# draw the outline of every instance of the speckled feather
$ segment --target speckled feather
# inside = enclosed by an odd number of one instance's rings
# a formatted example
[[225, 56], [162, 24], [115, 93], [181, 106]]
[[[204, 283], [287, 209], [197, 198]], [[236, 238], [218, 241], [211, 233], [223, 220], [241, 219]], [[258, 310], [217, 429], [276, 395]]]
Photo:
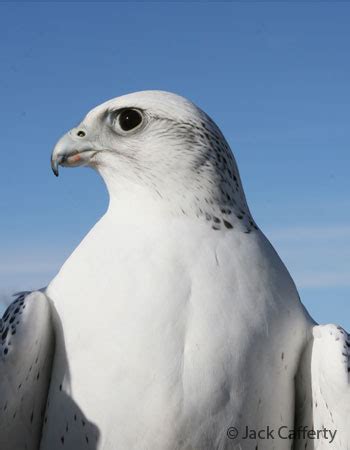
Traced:
[[38, 450], [40, 443], [44, 416], [51, 373], [51, 367], [54, 345], [54, 338], [50, 315], [50, 307], [46, 297], [42, 292], [26, 293], [20, 294], [4, 313], [0, 326], [1, 337], [0, 352], [0, 446], [1, 450]]

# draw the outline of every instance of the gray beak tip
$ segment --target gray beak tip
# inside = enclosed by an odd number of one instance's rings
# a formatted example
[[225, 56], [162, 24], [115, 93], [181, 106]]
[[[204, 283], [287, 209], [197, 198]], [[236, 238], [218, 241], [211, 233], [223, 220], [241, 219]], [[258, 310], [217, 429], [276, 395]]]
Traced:
[[59, 175], [59, 162], [56, 158], [55, 160], [51, 160], [51, 167], [53, 172], [56, 177], [60, 176]]

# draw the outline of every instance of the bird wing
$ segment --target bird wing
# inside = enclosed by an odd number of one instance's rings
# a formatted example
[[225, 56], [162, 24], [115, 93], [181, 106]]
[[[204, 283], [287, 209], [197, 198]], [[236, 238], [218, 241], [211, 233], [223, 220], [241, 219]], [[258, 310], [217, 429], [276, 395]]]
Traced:
[[30, 293], [20, 293], [14, 302], [7, 308], [0, 323], [0, 450], [38, 450], [40, 444], [41, 434], [51, 373], [52, 359], [54, 352], [54, 335], [51, 320], [49, 299], [40, 290]]
[[[312, 338], [308, 344], [301, 358], [298, 373], [296, 377], [296, 429], [307, 427], [304, 434], [295, 439], [294, 450], [305, 449], [331, 449], [343, 450], [350, 449], [350, 337], [340, 326], [330, 325], [314, 326], [312, 332]], [[309, 429], [316, 431], [321, 430], [317, 437], [305, 434]]]

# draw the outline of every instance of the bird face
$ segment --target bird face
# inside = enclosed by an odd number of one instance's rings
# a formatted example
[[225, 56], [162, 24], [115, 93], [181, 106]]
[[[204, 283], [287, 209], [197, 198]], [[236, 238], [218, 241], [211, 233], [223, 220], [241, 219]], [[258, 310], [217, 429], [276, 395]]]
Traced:
[[125, 192], [131, 187], [138, 186], [174, 203], [176, 199], [179, 211], [194, 210], [200, 215], [209, 210], [226, 210], [229, 205], [238, 211], [247, 210], [245, 199], [234, 157], [224, 137], [213, 121], [202, 111], [189, 101], [172, 93], [157, 91], [143, 91], [116, 98], [101, 105], [90, 111], [78, 127], [71, 130], [59, 140], [54, 149], [51, 161], [53, 172], [58, 175], [59, 166], [73, 167], [85, 165], [95, 168], [103, 177], [111, 194], [123, 188]]
[[[156, 91], [146, 91], [125, 96], [106, 102], [91, 111], [78, 127], [74, 128], [61, 138], [55, 147], [51, 158], [53, 172], [58, 176], [58, 166], [73, 167], [84, 165], [91, 166], [99, 170], [105, 166], [119, 170], [128, 168], [127, 172], [154, 171], [158, 169], [171, 170], [179, 166], [184, 169], [186, 160], [188, 165], [198, 158], [201, 146], [195, 151], [194, 146], [200, 143], [200, 135], [196, 136], [195, 130], [199, 131], [203, 124], [208, 121], [207, 116], [190, 102], [174, 94]], [[187, 152], [187, 159], [182, 158]]]

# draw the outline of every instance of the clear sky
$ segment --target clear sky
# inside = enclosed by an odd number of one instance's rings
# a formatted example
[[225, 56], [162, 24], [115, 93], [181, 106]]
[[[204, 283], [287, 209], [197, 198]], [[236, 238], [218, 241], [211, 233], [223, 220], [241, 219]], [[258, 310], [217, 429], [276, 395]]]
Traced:
[[88, 110], [105, 100], [136, 90], [159, 89], [174, 91], [190, 98], [210, 114], [224, 132], [237, 158], [249, 204], [257, 222], [270, 239], [291, 272], [304, 302], [317, 321], [339, 323], [350, 329], [350, 143], [349, 135], [350, 75], [350, 5], [343, 2], [314, 2], [136, 3], [2, 3], [0, 7], [0, 116], [0, 297], [14, 290], [38, 288], [49, 282], [66, 258], [106, 209], [107, 197], [103, 183], [94, 172], [86, 169], [62, 170], [59, 180], [52, 175], [49, 164], [51, 149], [60, 135], [79, 122]]

